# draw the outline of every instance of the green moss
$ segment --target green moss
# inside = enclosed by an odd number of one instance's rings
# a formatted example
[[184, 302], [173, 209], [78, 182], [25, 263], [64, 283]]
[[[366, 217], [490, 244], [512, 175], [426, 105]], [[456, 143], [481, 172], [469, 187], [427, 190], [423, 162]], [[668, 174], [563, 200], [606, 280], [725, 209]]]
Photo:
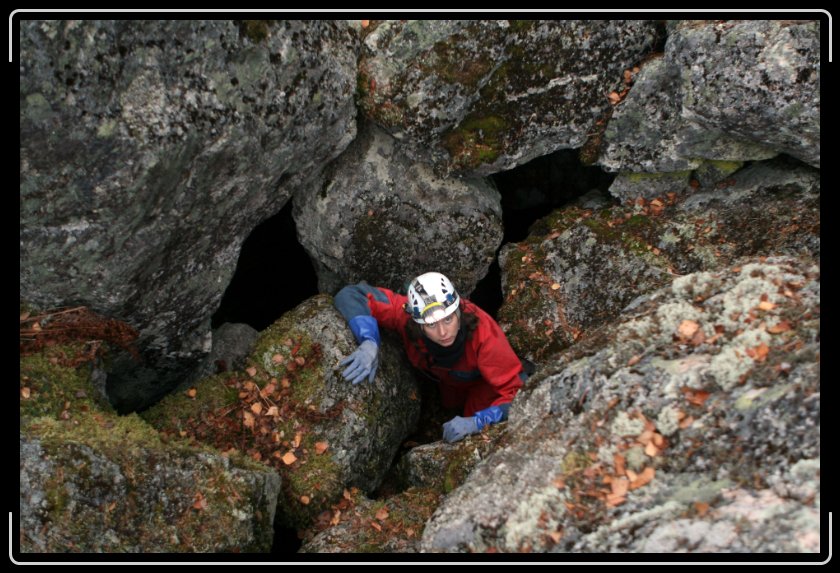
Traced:
[[564, 458], [561, 466], [563, 474], [568, 475], [582, 471], [591, 465], [592, 465], [592, 460], [584, 453], [572, 451], [568, 453]]
[[274, 20], [244, 20], [240, 22], [240, 34], [246, 37], [254, 43], [262, 43], [268, 36], [270, 31], [270, 27], [274, 24]]
[[471, 114], [456, 127], [444, 134], [442, 138], [443, 146], [449, 153], [454, 163], [462, 167], [475, 167], [483, 163], [492, 163], [502, 153], [504, 146], [504, 134], [509, 128], [508, 122], [499, 115], [489, 115]]
[[106, 400], [98, 394], [91, 384], [91, 365], [85, 364], [78, 367], [65, 366], [61, 364], [76, 356], [84, 350], [84, 344], [77, 343], [54, 346], [35, 354], [20, 357], [20, 386], [22, 393], [28, 392], [28, 397], [21, 395], [20, 406], [20, 418], [25, 418], [45, 416], [59, 417], [64, 411], [73, 412], [114, 412]]

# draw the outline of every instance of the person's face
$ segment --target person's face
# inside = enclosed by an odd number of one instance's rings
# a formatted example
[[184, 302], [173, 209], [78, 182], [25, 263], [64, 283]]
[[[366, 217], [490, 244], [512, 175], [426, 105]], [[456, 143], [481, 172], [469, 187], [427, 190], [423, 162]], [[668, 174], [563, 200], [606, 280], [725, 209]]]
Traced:
[[459, 329], [460, 323], [457, 313], [453, 313], [434, 323], [430, 324], [422, 324], [423, 333], [431, 340], [440, 346], [447, 347], [453, 344]]

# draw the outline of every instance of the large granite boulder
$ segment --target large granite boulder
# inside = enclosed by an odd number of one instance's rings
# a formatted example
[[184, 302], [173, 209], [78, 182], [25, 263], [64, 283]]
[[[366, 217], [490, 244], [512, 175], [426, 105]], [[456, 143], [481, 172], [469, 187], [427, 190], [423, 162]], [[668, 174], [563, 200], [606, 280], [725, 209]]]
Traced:
[[294, 215], [301, 242], [315, 263], [319, 276], [319, 290], [335, 294], [344, 285], [362, 281], [400, 291], [415, 276], [432, 270], [445, 273], [462, 293], [468, 294], [486, 273], [501, 242], [503, 234], [499, 193], [489, 180], [479, 178], [443, 179], [406, 152], [400, 144], [376, 126], [371, 125], [362, 131], [344, 154], [326, 169], [323, 180], [295, 196]]
[[356, 35], [345, 26], [329, 21], [236, 22], [228, 20], [22, 21], [20, 25], [20, 297], [43, 307], [83, 303], [105, 314], [127, 320], [140, 331], [144, 362], [116, 361], [109, 385], [114, 403], [123, 411], [147, 407], [209, 351], [209, 321], [232, 275], [242, 241], [259, 222], [279, 210], [291, 196], [294, 180], [308, 177], [340, 153], [355, 135]]
[[622, 86], [623, 71], [639, 62], [656, 45], [657, 27], [653, 21], [569, 20], [545, 21], [489, 21], [463, 20], [395, 21], [373, 22], [364, 34], [360, 69], [361, 111], [442, 171], [486, 175], [511, 168], [559, 149], [582, 147], [597, 121], [611, 108], [607, 95]]

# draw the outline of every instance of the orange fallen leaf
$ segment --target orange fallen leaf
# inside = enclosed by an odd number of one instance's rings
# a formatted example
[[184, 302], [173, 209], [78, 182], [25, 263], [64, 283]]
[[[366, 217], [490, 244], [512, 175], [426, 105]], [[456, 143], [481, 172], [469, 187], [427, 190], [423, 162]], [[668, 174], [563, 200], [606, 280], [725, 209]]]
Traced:
[[288, 451], [282, 458], [283, 463], [286, 465], [292, 465], [296, 460], [297, 462], [297, 458], [295, 455], [292, 451]]
[[344, 489], [343, 494], [344, 499], [349, 500], [353, 499], [352, 498], [352, 494], [350, 490]]
[[659, 449], [652, 441], [646, 445], [644, 452], [650, 457], [654, 457], [658, 455], [659, 453]]
[[289, 388], [291, 384], [288, 378], [283, 378], [280, 383], [281, 387], [285, 389], [285, 388]]
[[558, 283], [554, 283], [551, 285], [551, 289], [554, 290], [559, 290], [561, 287], [562, 286]]
[[196, 398], [197, 392], [196, 388], [192, 387], [187, 390], [186, 395], [194, 400], [195, 396]]
[[631, 491], [641, 487], [651, 482], [655, 475], [655, 471], [653, 467], [648, 466], [638, 475], [636, 479], [631, 482], [629, 488]]
[[622, 477], [612, 480], [611, 484], [612, 495], [622, 497], [626, 495], [628, 491], [630, 482], [627, 478]]
[[267, 416], [278, 417], [279, 415], [279, 411], [277, 406], [270, 406], [266, 413]]
[[340, 509], [336, 509], [334, 514], [330, 521], [330, 524], [334, 526], [339, 524], [340, 523], [341, 511]]
[[608, 494], [606, 497], [606, 505], [609, 507], [614, 507], [622, 504], [626, 502], [626, 496], [619, 496], [612, 494]]
[[694, 420], [693, 416], [688, 416], [684, 418], [679, 422], [679, 428], [681, 429], [685, 429], [689, 427], [693, 424]]
[[249, 376], [254, 377], [256, 374], [257, 373], [257, 369], [255, 367], [251, 366], [251, 367], [246, 368], [246, 372]]
[[681, 339], [691, 339], [695, 334], [700, 327], [696, 321], [690, 320], [683, 320], [678, 327], [678, 333]]
[[207, 501], [206, 500], [201, 492], [195, 494], [194, 498], [194, 502], [192, 507], [197, 510], [202, 510], [206, 509], [207, 505]]
[[626, 462], [625, 457], [621, 454], [614, 454], [614, 459], [615, 475], [621, 476], [625, 475], [626, 471]]
[[389, 513], [386, 506], [385, 508], [384, 506], [378, 510], [375, 515], [376, 519], [382, 521], [386, 520], [389, 516]]
[[694, 507], [700, 517], [705, 516], [708, 512], [710, 508], [710, 504], [703, 502], [695, 502]]
[[664, 205], [662, 201], [658, 199], [655, 199], [650, 202], [651, 212], [654, 216], [658, 216], [662, 213], [664, 209]]
[[20, 389], [20, 394], [23, 399], [29, 399], [31, 394], [30, 388], [26, 387]]
[[709, 392], [702, 390], [697, 390], [687, 387], [681, 389], [685, 396], [687, 401], [691, 404], [699, 406], [703, 406], [706, 400], [709, 398], [710, 394]]
[[641, 355], [635, 355], [629, 359], [627, 363], [627, 366], [632, 366], [640, 362], [641, 358]]
[[765, 343], [761, 343], [761, 344], [753, 348], [746, 348], [746, 354], [750, 357], [757, 362], [763, 362], [766, 358], [769, 352], [769, 347]]
[[285, 357], [281, 354], [278, 353], [273, 355], [271, 359], [273, 364], [279, 364], [285, 362]]
[[262, 404], [258, 402], [255, 402], [257, 403], [253, 403], [250, 407], [250, 410], [256, 415], [260, 414], [262, 410]]
[[652, 442], [657, 448], [662, 449], [664, 448], [665, 443], [665, 439], [662, 435], [658, 433], [654, 433]]
[[297, 432], [292, 442], [292, 446], [295, 448], [299, 447], [302, 441], [302, 434]]
[[773, 303], [769, 301], [764, 300], [759, 303], [758, 308], [761, 310], [767, 311], [771, 310], [777, 306]]
[[303, 495], [299, 497], [300, 501], [303, 505], [308, 505], [310, 502], [311, 501], [309, 496], [305, 495]]
[[609, 101], [614, 105], [618, 103], [621, 99], [620, 95], [616, 92], [612, 91], [608, 96]]
[[253, 428], [255, 423], [255, 419], [253, 415], [250, 412], [246, 411], [244, 413], [243, 411], [244, 425], [248, 428]]
[[565, 482], [563, 478], [558, 477], [553, 481], [553, 485], [559, 489], [563, 489], [566, 487]]
[[315, 448], [316, 454], [320, 455], [324, 453], [328, 448], [329, 446], [327, 442], [316, 442], [315, 444]]
[[300, 366], [301, 366], [305, 365], [306, 361], [304, 357], [300, 356], [298, 356], [295, 358], [295, 362]]
[[554, 532], [549, 532], [548, 535], [556, 545], [562, 538], [563, 535], [562, 532], [556, 531], [552, 531]]
[[373, 521], [371, 521], [370, 524], [373, 528], [380, 532], [382, 531], [382, 527], [377, 523]]
[[637, 441], [643, 445], [647, 445], [652, 442], [654, 432], [651, 428], [647, 430], [643, 431], [644, 432], [638, 436]]
[[777, 334], [791, 330], [792, 327], [788, 321], [782, 321], [777, 324], [766, 328], [767, 332], [773, 334]]

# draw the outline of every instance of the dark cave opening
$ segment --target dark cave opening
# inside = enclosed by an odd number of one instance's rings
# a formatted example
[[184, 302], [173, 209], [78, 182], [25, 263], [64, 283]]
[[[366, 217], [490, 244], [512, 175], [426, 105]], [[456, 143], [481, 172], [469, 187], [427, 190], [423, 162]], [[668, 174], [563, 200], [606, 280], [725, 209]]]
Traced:
[[298, 240], [295, 223], [292, 216], [292, 201], [290, 200], [283, 209], [257, 226], [243, 243], [235, 273], [223, 296], [219, 307], [213, 316], [211, 325], [214, 329], [225, 323], [245, 323], [259, 331], [268, 327], [283, 314], [312, 296], [318, 294], [317, 276], [310, 258]]
[[[525, 240], [532, 225], [558, 208], [572, 203], [590, 192], [596, 192], [605, 195], [616, 175], [594, 166], [586, 166], [580, 162], [578, 150], [570, 149], [555, 152], [535, 159], [521, 166], [491, 176], [501, 195], [504, 233], [502, 245]], [[498, 251], [485, 277], [480, 281], [469, 298], [492, 316], [496, 315], [503, 302]]]

